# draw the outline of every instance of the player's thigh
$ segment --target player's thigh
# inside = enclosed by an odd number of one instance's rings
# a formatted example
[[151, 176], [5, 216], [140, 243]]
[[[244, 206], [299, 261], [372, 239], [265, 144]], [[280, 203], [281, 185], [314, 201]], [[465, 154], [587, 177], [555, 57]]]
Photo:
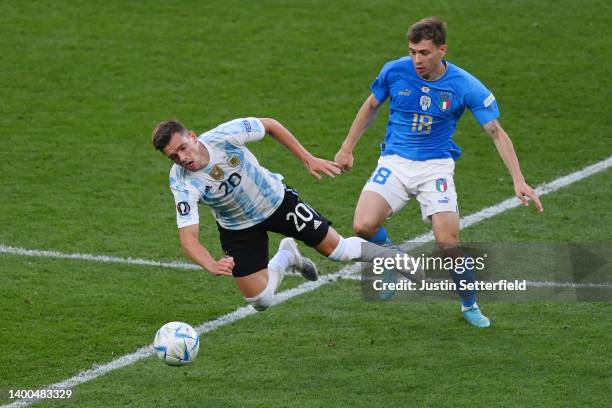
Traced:
[[389, 203], [380, 193], [367, 190], [363, 190], [360, 196], [355, 211], [354, 220], [354, 224], [356, 227], [360, 224], [364, 224], [368, 226], [375, 226], [377, 227], [383, 224], [385, 220], [393, 214], [393, 211]]
[[361, 228], [370, 229], [382, 225], [387, 218], [401, 210], [410, 198], [409, 194], [402, 179], [403, 178], [401, 158], [394, 156], [384, 156], [379, 159], [377, 167], [372, 174], [364, 186], [355, 211], [354, 224], [356, 230]]
[[287, 186], [285, 196], [281, 205], [269, 219], [265, 221], [267, 230], [273, 232], [294, 238], [302, 242], [311, 247], [317, 247], [326, 237], [331, 224], [325, 217], [306, 202], [302, 200], [297, 191]]
[[243, 296], [247, 298], [251, 298], [256, 296], [260, 294], [267, 286], [268, 278], [268, 272], [267, 268], [245, 276], [236, 277], [235, 281], [237, 285]]

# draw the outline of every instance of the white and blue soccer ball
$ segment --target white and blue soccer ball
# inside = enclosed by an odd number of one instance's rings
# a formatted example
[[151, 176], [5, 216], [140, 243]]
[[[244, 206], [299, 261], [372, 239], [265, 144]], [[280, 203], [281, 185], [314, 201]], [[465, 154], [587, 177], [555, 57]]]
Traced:
[[171, 366], [179, 366], [187, 364], [194, 360], [198, 354], [200, 343], [198, 334], [193, 327], [186, 323], [177, 321], [167, 323], [158, 330], [155, 336], [153, 346], [159, 359]]

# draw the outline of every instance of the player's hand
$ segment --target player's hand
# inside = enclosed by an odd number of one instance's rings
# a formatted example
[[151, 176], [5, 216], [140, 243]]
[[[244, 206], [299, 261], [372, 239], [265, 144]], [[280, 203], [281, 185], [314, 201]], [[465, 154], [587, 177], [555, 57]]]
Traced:
[[524, 181], [516, 182], [515, 183], [514, 187], [516, 196], [520, 199], [524, 206], [528, 206], [529, 202], [527, 198], [531, 199], [534, 203], [536, 207], [539, 212], [543, 212], [543, 207], [541, 202], [539, 198], [533, 189]]
[[348, 152], [342, 149], [340, 149], [335, 156], [334, 160], [339, 166], [343, 171], [350, 171], [353, 167], [354, 158], [351, 152]]
[[310, 174], [319, 180], [323, 177], [318, 173], [323, 173], [332, 178], [338, 175], [342, 172], [338, 164], [334, 162], [322, 159], [312, 156], [304, 161], [304, 164]]
[[209, 272], [217, 276], [232, 276], [232, 271], [235, 265], [234, 261], [232, 257], [224, 257], [217, 261], [214, 265]]

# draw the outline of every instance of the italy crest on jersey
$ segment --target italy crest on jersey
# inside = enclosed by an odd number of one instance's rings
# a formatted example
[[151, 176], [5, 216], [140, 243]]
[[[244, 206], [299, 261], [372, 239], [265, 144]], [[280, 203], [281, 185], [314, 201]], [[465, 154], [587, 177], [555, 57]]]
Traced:
[[422, 110], [425, 111], [431, 106], [431, 97], [430, 97], [426, 95], [422, 95], [420, 98], [420, 105]]
[[440, 95], [439, 105], [441, 110], [448, 110], [451, 106], [451, 94], [448, 92], [441, 92]]

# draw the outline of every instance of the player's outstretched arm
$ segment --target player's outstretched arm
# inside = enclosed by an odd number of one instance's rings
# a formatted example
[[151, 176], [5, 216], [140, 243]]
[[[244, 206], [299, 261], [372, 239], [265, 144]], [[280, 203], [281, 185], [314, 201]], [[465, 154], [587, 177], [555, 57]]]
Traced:
[[300, 159], [310, 174], [319, 180], [322, 178], [321, 173], [325, 174], [332, 178], [341, 173], [339, 166], [334, 162], [318, 158], [314, 156], [305, 148], [301, 144], [292, 133], [276, 120], [267, 118], [261, 118], [260, 120], [264, 126], [266, 133], [271, 135], [274, 139], [289, 150], [299, 159]]
[[179, 229], [179, 235], [182, 248], [186, 256], [187, 256], [206, 270], [215, 275], [223, 275], [232, 276], [232, 272], [234, 265], [233, 258], [223, 258], [218, 261], [215, 261], [207, 250], [199, 241], [199, 224], [193, 224]]
[[521, 201], [523, 205], [528, 206], [528, 202], [527, 197], [533, 201], [538, 211], [543, 212], [543, 207], [539, 198], [533, 189], [526, 183], [522, 174], [517, 156], [512, 143], [509, 137], [496, 119], [485, 124], [483, 128], [492, 139], [513, 180], [514, 184], [515, 194]]
[[348, 171], [352, 169], [354, 160], [352, 152], [361, 137], [369, 127], [376, 117], [381, 106], [372, 93], [369, 96], [362, 105], [357, 114], [348, 133], [348, 134], [334, 158], [335, 162], [339, 164], [342, 170]]

